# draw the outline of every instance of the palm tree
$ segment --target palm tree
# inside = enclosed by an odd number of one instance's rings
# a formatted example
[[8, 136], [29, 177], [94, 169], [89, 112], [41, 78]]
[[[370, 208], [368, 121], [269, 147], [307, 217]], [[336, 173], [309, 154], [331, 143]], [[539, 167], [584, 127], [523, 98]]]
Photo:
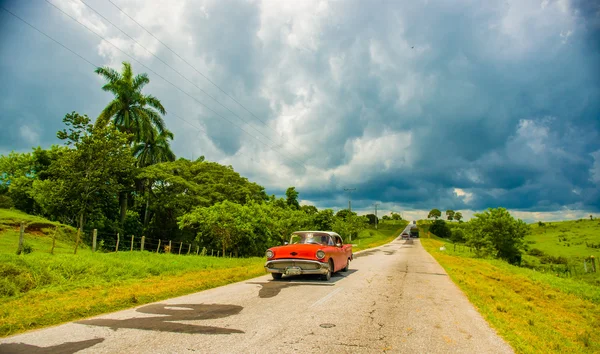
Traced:
[[[129, 143], [145, 141], [156, 131], [163, 133], [166, 129], [161, 114], [167, 114], [164, 108], [158, 99], [150, 95], [145, 95], [141, 92], [144, 86], [150, 82], [148, 75], [144, 73], [134, 76], [129, 62], [123, 62], [122, 73], [108, 67], [99, 67], [94, 71], [108, 82], [101, 88], [105, 91], [113, 93], [115, 97], [103, 110], [98, 117], [95, 126], [107, 126], [111, 120], [119, 130], [132, 134], [133, 140]], [[128, 201], [128, 193], [124, 191], [119, 193], [119, 201], [121, 212], [121, 226], [123, 227], [125, 221]]]
[[[160, 133], [155, 130], [149, 135], [146, 136], [146, 141], [138, 143], [133, 146], [133, 154], [137, 159], [138, 167], [144, 167], [163, 162], [174, 161], [176, 157], [170, 148], [170, 144], [169, 140], [173, 140], [173, 133], [166, 129]], [[146, 196], [146, 202], [143, 222], [144, 230], [145, 232], [149, 221], [149, 200], [152, 181], [147, 179]]]
[[155, 130], [150, 134], [146, 136], [146, 141], [137, 143], [133, 147], [133, 154], [137, 159], [138, 167], [144, 167], [163, 162], [174, 161], [176, 157], [174, 153], [171, 150], [169, 140], [173, 140], [173, 133], [166, 129], [160, 133]]
[[162, 117], [166, 112], [160, 101], [155, 97], [151, 95], [145, 95], [141, 92], [144, 86], [150, 82], [148, 75], [144, 73], [134, 76], [129, 62], [123, 62], [122, 72], [120, 73], [113, 69], [108, 67], [99, 67], [94, 71], [108, 82], [101, 88], [105, 91], [113, 93], [115, 97], [103, 110], [98, 117], [96, 121], [96, 126], [106, 126], [112, 120], [115, 125], [119, 130], [133, 134], [134, 141], [138, 142], [143, 141], [156, 130], [161, 134], [166, 128]]

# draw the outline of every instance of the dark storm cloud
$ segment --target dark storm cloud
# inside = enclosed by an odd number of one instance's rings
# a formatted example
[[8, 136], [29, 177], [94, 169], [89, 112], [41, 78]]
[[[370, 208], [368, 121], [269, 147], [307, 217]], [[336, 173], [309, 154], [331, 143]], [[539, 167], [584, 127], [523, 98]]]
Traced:
[[[134, 1], [122, 1], [122, 6], [139, 19], [147, 18], [149, 28], [262, 120], [268, 128], [161, 46], [153, 47], [160, 56], [236, 113], [229, 112], [170, 72], [167, 77], [185, 87], [208, 106], [242, 127], [247, 134], [152, 76], [151, 92], [162, 100], [167, 109], [207, 129], [205, 134], [168, 115], [165, 119], [178, 138], [173, 145], [177, 154], [188, 157], [204, 154], [209, 159], [221, 159], [245, 151], [236, 161], [246, 168], [241, 172], [267, 187], [268, 192], [283, 195], [287, 185], [296, 185], [301, 197], [323, 207], [344, 207], [344, 187], [357, 188], [352, 195], [355, 207], [368, 209], [376, 201], [418, 209], [445, 208], [478, 210], [502, 205], [513, 209], [550, 212], [570, 208], [600, 210], [600, 177], [593, 177], [594, 166], [600, 166], [600, 109], [600, 9], [594, 1], [543, 1], [377, 2], [352, 1], [327, 3], [218, 1], [185, 4], [178, 15]], [[2, 22], [1, 73], [4, 82], [14, 83], [0, 89], [3, 104], [0, 152], [32, 146], [24, 137], [37, 138], [44, 147], [54, 141], [63, 114], [75, 110], [95, 116], [111, 96], [102, 93], [90, 66], [8, 17]], [[23, 5], [10, 5], [103, 65], [127, 59], [116, 54], [99, 56], [98, 42], [61, 16]], [[273, 164], [244, 164], [249, 156]], [[112, 8], [112, 19], [124, 25], [123, 18]], [[131, 34], [144, 35], [140, 29], [130, 24]], [[134, 64], [136, 72], [148, 71]]]

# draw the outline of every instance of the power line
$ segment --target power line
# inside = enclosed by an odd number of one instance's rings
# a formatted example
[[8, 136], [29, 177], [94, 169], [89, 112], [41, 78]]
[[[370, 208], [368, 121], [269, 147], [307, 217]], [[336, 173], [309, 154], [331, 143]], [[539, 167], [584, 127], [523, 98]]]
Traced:
[[[2, 9], [28, 26], [47, 38], [51, 40], [65, 49], [71, 53], [75, 55], [95, 68], [100, 67], [78, 53], [74, 51], [57, 40], [39, 29], [21, 17], [17, 15], [3, 6], [0, 5]], [[204, 132], [208, 135], [209, 133], [205, 128], [199, 127], [176, 114], [171, 112], [171, 116], [172, 115], [196, 129]], [[244, 155], [252, 161], [256, 161], [251, 157], [238, 150], [236, 154]]]
[[[223, 104], [192, 81], [180, 72], [167, 63], [162, 59], [155, 54], [140, 43], [134, 38], [127, 33], [112, 22], [107, 18], [92, 7], [82, 0], [78, 0], [82, 3], [87, 7], [106, 21], [115, 28], [134, 42], [140, 47], [150, 54], [166, 66], [172, 70], [207, 96], [222, 107], [229, 111], [232, 114], [267, 139], [272, 143], [275, 144], [271, 149], [275, 151], [274, 149], [280, 145], [271, 139], [266, 135], [259, 130], [254, 127], [247, 121], [234, 112], [228, 107]], [[292, 157], [286, 155], [287, 157], [292, 159], [297, 162], [299, 161]]]
[[[122, 50], [110, 41], [67, 13], [63, 10], [50, 2], [49, 0], [44, 0], [49, 4], [59, 11], [73, 20], [112, 46], [119, 51], [163, 80], [201, 105], [207, 109], [212, 112], [217, 116], [227, 121], [245, 133], [258, 141], [265, 146], [271, 149], [278, 154], [283, 157], [278, 151], [274, 150], [267, 144], [261, 141], [261, 140], [233, 122], [220, 114], [184, 90], [136, 59], [131, 55]], [[307, 170], [307, 167], [298, 163], [294, 161], [297, 165], [303, 167]]]
[[[268, 128], [276, 132], [280, 137], [284, 138], [283, 135], [279, 134], [276, 130], [272, 128], [261, 119], [253, 113], [237, 100], [225, 91], [218, 85], [211, 80], [194, 66], [182, 57], [148, 30], [131, 16], [128, 14], [111, 0], [108, 0], [111, 4], [127, 17], [160, 43], [177, 57], [193, 69], [224, 94], [236, 103], [251, 115], [255, 118], [260, 121]], [[292, 143], [289, 142], [290, 146], [291, 145], [299, 151], [301, 149]], [[307, 158], [303, 155], [304, 159]]]

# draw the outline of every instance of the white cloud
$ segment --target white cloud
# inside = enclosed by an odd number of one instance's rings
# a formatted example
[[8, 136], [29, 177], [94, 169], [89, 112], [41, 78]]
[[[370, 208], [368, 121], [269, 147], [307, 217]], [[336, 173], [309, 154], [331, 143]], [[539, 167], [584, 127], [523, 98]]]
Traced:
[[593, 157], [594, 161], [592, 166], [590, 170], [590, 180], [596, 184], [600, 184], [600, 150], [599, 150], [589, 154]]
[[37, 146], [39, 143], [39, 134], [38, 130], [27, 125], [22, 125], [19, 130], [21, 137], [28, 143], [33, 146]]

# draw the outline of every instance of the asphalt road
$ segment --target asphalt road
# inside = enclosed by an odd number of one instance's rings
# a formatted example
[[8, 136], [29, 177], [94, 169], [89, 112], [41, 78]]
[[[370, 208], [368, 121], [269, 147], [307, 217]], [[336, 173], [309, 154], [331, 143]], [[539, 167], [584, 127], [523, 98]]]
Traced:
[[235, 353], [291, 353], [295, 352], [324, 353], [511, 353], [512, 349], [493, 331], [463, 294], [451, 281], [443, 269], [422, 247], [419, 240], [397, 240], [384, 246], [357, 254], [348, 272], [335, 274], [328, 283], [312, 276], [290, 277], [277, 282], [267, 276], [131, 309], [6, 338], [0, 340], [0, 353]]

